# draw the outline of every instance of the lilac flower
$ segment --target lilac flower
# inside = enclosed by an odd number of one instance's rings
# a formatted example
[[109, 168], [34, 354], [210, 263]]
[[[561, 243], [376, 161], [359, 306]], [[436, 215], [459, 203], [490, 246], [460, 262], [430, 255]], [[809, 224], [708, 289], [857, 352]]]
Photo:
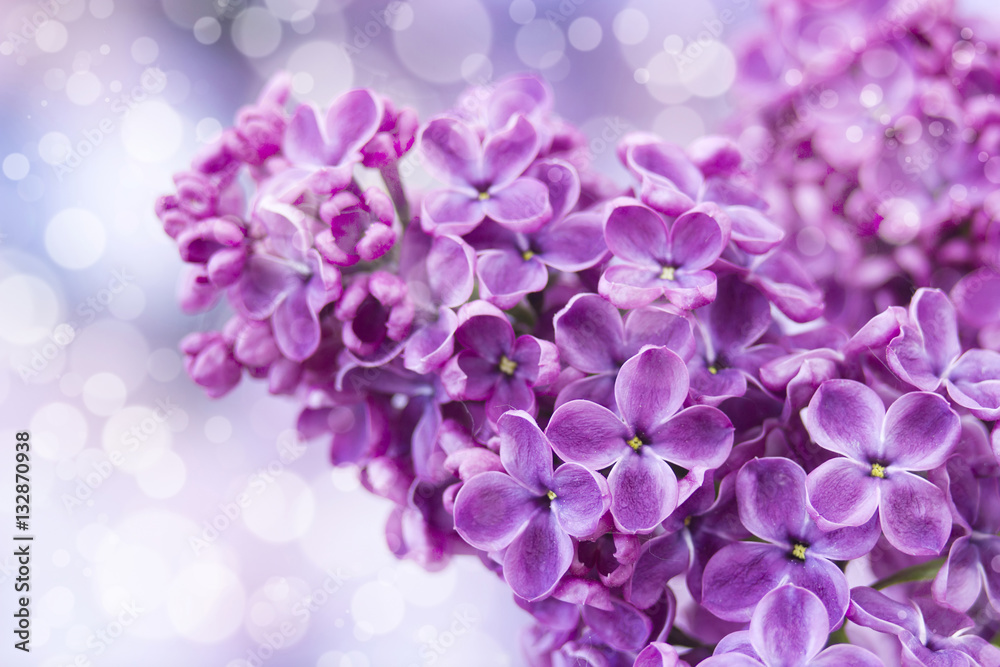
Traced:
[[272, 318], [276, 343], [283, 354], [294, 361], [303, 361], [319, 347], [321, 331], [318, 314], [323, 307], [340, 297], [341, 281], [338, 270], [324, 261], [311, 244], [317, 222], [295, 208], [272, 201], [264, 204], [256, 214], [269, 236], [246, 261], [245, 269], [238, 280], [228, 289], [230, 298], [242, 316], [257, 320]]
[[952, 400], [982, 419], [992, 421], [1000, 418], [1000, 353], [991, 350], [971, 349], [963, 354], [959, 339], [955, 308], [943, 292], [922, 287], [914, 295], [910, 305], [907, 322], [902, 325], [900, 334], [890, 342], [886, 351], [887, 360], [893, 370], [903, 379], [922, 391], [935, 391], [943, 382]]
[[903, 604], [876, 590], [866, 587], [856, 587], [851, 590], [851, 603], [847, 615], [854, 623], [881, 632], [897, 636], [902, 647], [902, 665], [934, 667], [941, 665], [955, 666], [992, 665], [1000, 664], [1000, 650], [982, 638], [968, 632], [974, 625], [973, 621], [963, 614], [937, 606], [927, 599], [917, 599], [917, 603]]
[[748, 621], [756, 604], [770, 591], [787, 581], [810, 590], [817, 596], [826, 610], [829, 628], [833, 629], [840, 623], [849, 603], [848, 581], [833, 561], [857, 558], [869, 552], [879, 537], [877, 520], [873, 517], [863, 525], [839, 529], [825, 533], [808, 517], [806, 499], [806, 474], [796, 463], [784, 458], [751, 459], [740, 471], [737, 480], [737, 494], [740, 518], [745, 527], [764, 543], [739, 542], [726, 547], [715, 554], [705, 567], [702, 600], [707, 609], [721, 618], [733, 621]]
[[[560, 406], [553, 415], [546, 431], [557, 454], [564, 460], [577, 462], [593, 470], [600, 470], [612, 465], [608, 480], [612, 492], [611, 512], [618, 530], [629, 533], [650, 531], [700, 486], [707, 472], [721, 465], [732, 446], [733, 430], [731, 423], [721, 411], [708, 406], [697, 406], [681, 410], [688, 388], [688, 375], [684, 363], [674, 352], [662, 347], [645, 349], [622, 366], [615, 383], [615, 395], [621, 418], [607, 408], [585, 400], [574, 400]], [[679, 483], [669, 464], [685, 467], [687, 471]]]
[[585, 537], [595, 530], [609, 503], [609, 493], [604, 478], [575, 463], [564, 463], [554, 470], [551, 444], [527, 412], [516, 410], [505, 413], [498, 421], [501, 460], [508, 475], [497, 472], [486, 472], [474, 477], [464, 484], [455, 501], [455, 526], [461, 536], [472, 546], [489, 551], [505, 550], [503, 556], [504, 577], [515, 593], [526, 600], [538, 600], [548, 595], [570, 567], [573, 554], [572, 536]]
[[879, 667], [883, 664], [876, 656], [863, 648], [838, 643], [825, 649], [829, 631], [826, 610], [821, 600], [812, 591], [787, 583], [766, 594], [753, 613], [748, 631], [734, 633], [719, 643], [713, 656], [699, 664], [705, 667], [750, 667], [762, 665], [769, 667], [811, 666], [818, 667]]
[[620, 308], [637, 308], [651, 303], [662, 296], [678, 307], [692, 309], [703, 306], [714, 300], [716, 293], [716, 275], [707, 270], [718, 258], [728, 240], [721, 226], [711, 214], [711, 209], [697, 209], [681, 214], [669, 222], [660, 214], [634, 200], [618, 199], [610, 207], [604, 230], [606, 242], [615, 259], [602, 275], [599, 292]]
[[598, 294], [578, 294], [554, 318], [554, 340], [559, 349], [561, 360], [577, 370], [592, 375], [572, 382], [560, 391], [557, 405], [576, 399], [589, 399], [610, 409], [614, 408], [614, 384], [619, 370], [626, 361], [637, 354], [646, 345], [663, 346], [675, 352], [685, 360], [694, 352], [694, 343], [689, 322], [685, 318], [663, 309], [652, 306], [631, 311], [623, 321], [618, 309]]
[[662, 642], [652, 642], [637, 655], [633, 667], [689, 667], [687, 662], [681, 660], [675, 648], [669, 644]]
[[414, 316], [414, 307], [408, 296], [407, 284], [396, 275], [383, 271], [376, 271], [370, 274], [357, 275], [336, 304], [335, 315], [343, 323], [342, 338], [345, 346], [361, 365], [370, 366], [382, 365], [401, 352], [403, 343], [410, 331]]
[[361, 197], [346, 190], [335, 194], [319, 207], [319, 218], [331, 228], [320, 232], [315, 237], [316, 248], [327, 262], [337, 266], [352, 266], [360, 261], [371, 262], [380, 258], [393, 247], [397, 236], [393, 228], [394, 215], [392, 203], [386, 193], [375, 186], [366, 190]]
[[391, 164], [407, 153], [414, 143], [419, 123], [416, 112], [411, 108], [396, 109], [391, 100], [383, 97], [380, 99], [383, 112], [376, 134], [361, 148], [362, 162], [366, 167], [381, 168]]
[[812, 440], [821, 447], [842, 456], [826, 462], [810, 473], [807, 481], [810, 513], [822, 528], [828, 529], [866, 524], [878, 510], [883, 532], [891, 543], [905, 553], [931, 555], [939, 553], [950, 534], [951, 518], [943, 493], [934, 485], [912, 472], [932, 469], [944, 463], [960, 435], [960, 419], [939, 395], [920, 392], [907, 394], [896, 401], [887, 411], [878, 395], [865, 385], [849, 380], [830, 380], [821, 385], [801, 415]]
[[242, 373], [242, 366], [233, 358], [232, 344], [221, 332], [192, 333], [182, 340], [180, 346], [185, 356], [184, 361], [185, 369], [190, 377], [198, 384], [205, 388], [209, 396], [218, 397], [226, 394], [239, 383]]
[[514, 231], [525, 232], [536, 231], [551, 217], [552, 211], [544, 184], [533, 178], [522, 175], [535, 158], [538, 151], [538, 136], [531, 123], [522, 116], [515, 116], [504, 128], [481, 142], [473, 130], [457, 119], [441, 118], [430, 121], [420, 133], [420, 147], [425, 158], [425, 166], [431, 174], [452, 187], [428, 192], [423, 201], [422, 225], [426, 231], [462, 236], [477, 227], [486, 216]]
[[442, 380], [451, 397], [458, 400], [485, 400], [488, 419], [495, 423], [506, 410], [516, 409], [534, 412], [536, 403], [533, 387], [548, 384], [555, 380], [558, 372], [558, 351], [552, 343], [527, 335], [515, 338], [514, 330], [506, 316], [494, 306], [481, 300], [464, 305], [459, 311], [455, 340], [465, 348], [451, 359], [442, 373]]
[[338, 174], [337, 178], [345, 183], [350, 180], [350, 171], [356, 161], [360, 161], [360, 149], [374, 137], [380, 126], [383, 111], [380, 98], [366, 89], [357, 89], [345, 93], [335, 100], [326, 113], [324, 125], [320, 126], [318, 109], [310, 105], [300, 105], [289, 121], [282, 148], [284, 153], [293, 163]]
[[956, 520], [966, 534], [959, 537], [952, 543], [947, 558], [934, 580], [933, 587], [934, 599], [960, 611], [968, 611], [979, 599], [983, 591], [995, 609], [1000, 609], [1000, 576], [993, 564], [1000, 555], [1000, 480], [1000, 467], [990, 446], [985, 428], [978, 422], [970, 419], [963, 421], [962, 436], [953, 456], [933, 479], [947, 492]]

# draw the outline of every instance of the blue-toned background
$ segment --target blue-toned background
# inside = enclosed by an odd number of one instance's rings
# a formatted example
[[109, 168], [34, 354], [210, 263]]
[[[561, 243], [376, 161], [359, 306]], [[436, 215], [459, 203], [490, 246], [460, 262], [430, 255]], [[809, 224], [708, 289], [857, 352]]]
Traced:
[[[461, 559], [435, 575], [390, 556], [382, 529], [391, 505], [360, 490], [353, 469], [331, 470], [324, 448], [299, 444], [292, 430], [297, 406], [248, 381], [222, 400], [210, 400], [184, 375], [176, 345], [187, 332], [219, 326], [226, 314], [184, 317], [174, 302], [181, 261], [153, 212], [153, 203], [202, 145], [213, 140], [273, 72], [289, 70], [297, 98], [325, 104], [351, 86], [370, 86], [427, 116], [446, 109], [463, 88], [524, 70], [540, 70], [555, 87], [557, 111], [587, 132], [599, 168], [621, 177], [612, 145], [626, 130], [650, 130], [681, 144], [720, 127], [727, 114], [740, 34], [760, 16], [754, 0], [565, 0], [557, 1], [415, 0], [404, 2], [332, 0], [1, 0], [0, 7], [0, 404], [1, 545], [13, 534], [13, 437], [21, 429], [32, 433], [32, 653], [13, 651], [14, 561], [10, 548], [0, 545], [0, 661], [5, 665], [175, 665], [349, 667], [429, 665], [520, 665], [519, 634], [529, 617], [515, 606], [505, 586], [475, 559]], [[674, 55], [698, 47], [694, 63], [680, 71]]]

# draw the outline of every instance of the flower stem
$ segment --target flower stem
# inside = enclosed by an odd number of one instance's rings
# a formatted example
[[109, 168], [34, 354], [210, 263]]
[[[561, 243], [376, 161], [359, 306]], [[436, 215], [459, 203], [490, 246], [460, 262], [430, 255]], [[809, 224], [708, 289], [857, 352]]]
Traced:
[[387, 188], [397, 213], [404, 227], [410, 223], [410, 210], [408, 201], [399, 174], [397, 160], [383, 166], [379, 170]]
[[876, 590], [881, 590], [890, 586], [902, 583], [917, 581], [930, 580], [936, 575], [940, 568], [945, 563], [945, 558], [941, 557], [899, 571], [894, 574], [879, 580], [870, 586]]

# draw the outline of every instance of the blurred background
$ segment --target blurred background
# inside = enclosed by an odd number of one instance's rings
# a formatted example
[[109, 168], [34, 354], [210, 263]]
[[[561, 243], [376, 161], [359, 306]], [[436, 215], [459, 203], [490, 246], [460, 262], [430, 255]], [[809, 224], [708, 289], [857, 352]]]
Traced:
[[[0, 650], [5, 666], [172, 665], [351, 667], [438, 665], [520, 665], [519, 632], [530, 622], [498, 579], [469, 557], [434, 575], [391, 556], [382, 530], [391, 506], [360, 489], [354, 469], [331, 469], [325, 448], [298, 442], [292, 429], [298, 406], [248, 379], [222, 400], [208, 399], [184, 374], [176, 343], [190, 331], [217, 328], [226, 318], [221, 310], [196, 318], [182, 315], [174, 300], [181, 261], [152, 211], [155, 199], [173, 189], [171, 176], [220, 133], [274, 72], [290, 71], [295, 97], [324, 105], [350, 87], [369, 86], [428, 117], [449, 107], [462, 89], [521, 71], [540, 71], [554, 86], [557, 112], [587, 133], [598, 168], [623, 178], [613, 150], [616, 140], [631, 130], [652, 131], [681, 145], [720, 128], [729, 111], [740, 38], [761, 15], [755, 0], [512, 0], [118, 0], [0, 0], [0, 405], [2, 520], [14, 534], [14, 433], [31, 431], [32, 653], [15, 651], [6, 632]], [[10, 620], [15, 605], [13, 548], [0, 547], [0, 616]], [[699, 48], [693, 64], [678, 68], [677, 55]], [[964, 7], [1000, 14], [984, 0]]]

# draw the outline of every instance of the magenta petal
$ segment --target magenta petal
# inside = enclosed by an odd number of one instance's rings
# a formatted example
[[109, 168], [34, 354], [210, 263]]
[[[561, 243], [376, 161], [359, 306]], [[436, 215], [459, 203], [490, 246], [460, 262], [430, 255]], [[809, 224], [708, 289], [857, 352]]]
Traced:
[[815, 594], [806, 589], [791, 585], [784, 585], [769, 593], [762, 599], [754, 613], [749, 628], [751, 643], [765, 663], [769, 665], [805, 665], [820, 652], [826, 642], [828, 634], [828, 619], [825, 606]]
[[612, 412], [608, 409], [588, 401], [576, 400], [564, 404], [555, 410], [546, 429], [546, 433], [555, 451], [562, 459], [579, 463], [593, 470], [599, 470], [612, 464], [626, 453], [632, 453], [626, 441], [631, 435], [627, 426]]
[[229, 289], [234, 306], [249, 319], [260, 320], [270, 317], [274, 310], [286, 295], [301, 284], [301, 279], [295, 271], [282, 262], [264, 255], [252, 254], [246, 261], [245, 268], [239, 280]]
[[600, 279], [598, 292], [618, 308], [628, 309], [639, 308], [650, 304], [663, 294], [662, 281], [658, 280], [659, 270], [625, 264], [611, 265], [605, 270]]
[[539, 496], [543, 495], [553, 487], [553, 454], [547, 439], [532, 417], [527, 413], [516, 409], [504, 414], [497, 422], [500, 441], [500, 452], [501, 461], [509, 474]]
[[818, 597], [826, 609], [829, 625], [831, 630], [840, 624], [848, 607], [850, 599], [850, 593], [848, 584], [844, 574], [835, 563], [821, 557], [810, 557], [808, 555], [804, 563], [793, 563], [787, 572], [789, 582], [809, 590]]
[[784, 237], [784, 232], [759, 210], [748, 206], [735, 205], [726, 207], [725, 211], [731, 222], [731, 238], [734, 244], [744, 251], [756, 255], [763, 254], [780, 244]]
[[857, 646], [846, 644], [835, 644], [824, 650], [809, 663], [809, 667], [884, 667], [882, 660], [866, 649]]
[[679, 410], [687, 396], [689, 385], [687, 367], [677, 354], [666, 348], [647, 348], [623, 364], [615, 384], [615, 394], [618, 407], [623, 418], [644, 440]]
[[632, 577], [625, 586], [624, 596], [627, 601], [640, 609], [646, 609], [654, 605], [662, 596], [667, 583], [672, 577], [687, 571], [691, 556], [683, 530], [651, 539], [643, 547], [634, 569]]
[[689, 272], [696, 272], [707, 268], [712, 265], [722, 252], [725, 242], [721, 228], [715, 219], [703, 212], [693, 211], [682, 215], [675, 220], [670, 230], [671, 244], [671, 261], [675, 267], [682, 267]]
[[628, 452], [614, 465], [608, 478], [612, 498], [610, 510], [619, 530], [628, 533], [650, 531], [665, 519], [676, 507], [678, 499], [677, 480], [670, 466], [644, 446], [638, 453]]
[[669, 644], [661, 642], [652, 642], [636, 656], [633, 667], [680, 667], [685, 666], [688, 664], [681, 660], [675, 648]]
[[483, 204], [470, 193], [462, 190], [439, 189], [429, 192], [424, 198], [422, 205], [422, 216], [421, 223], [424, 230], [437, 235], [447, 234], [461, 236], [470, 232], [481, 223], [485, 215]]
[[732, 621], [749, 621], [756, 604], [783, 579], [792, 565], [784, 548], [769, 544], [739, 542], [726, 547], [715, 554], [706, 565], [703, 576], [702, 603], [708, 610], [720, 618]]
[[668, 259], [669, 245], [667, 227], [663, 220], [657, 213], [646, 207], [625, 199], [610, 211], [604, 225], [604, 233], [607, 246], [615, 256], [632, 264], [649, 267], [656, 272], [660, 271], [663, 263]]
[[504, 577], [515, 594], [529, 601], [541, 599], [551, 593], [571, 565], [573, 558], [573, 544], [571, 539], [559, 525], [553, 513], [540, 510], [532, 517], [527, 526], [508, 546], [503, 559]]
[[568, 534], [578, 537], [590, 536], [597, 528], [601, 518], [610, 506], [610, 493], [607, 482], [604, 477], [575, 463], [563, 463], [554, 473], [551, 489], [556, 495], [551, 506], [560, 524]]
[[496, 383], [492, 395], [487, 399], [486, 406], [487, 418], [492, 422], [496, 422], [502, 414], [510, 410], [524, 410], [534, 415], [536, 408], [536, 401], [534, 392], [523, 379], [516, 378], [508, 378], [504, 376]]
[[625, 602], [612, 598], [613, 610], [609, 611], [602, 610], [592, 606], [583, 606], [583, 619], [598, 636], [602, 640], [613, 648], [624, 651], [638, 651], [646, 645], [652, 628], [652, 623], [648, 617]]
[[808, 474], [806, 483], [810, 515], [815, 519], [820, 527], [827, 530], [845, 526], [859, 526], [869, 521], [876, 512], [879, 501], [881, 480], [871, 477], [870, 470], [858, 462], [845, 458], [834, 458], [824, 463]]
[[968, 409], [975, 417], [988, 421], [1000, 420], [1000, 353], [990, 350], [971, 349], [960, 357], [949, 374], [947, 385], [949, 395], [954, 402]]
[[548, 197], [548, 191], [541, 182], [529, 177], [522, 177], [501, 188], [490, 190], [488, 199], [482, 202], [484, 212], [492, 219], [512, 231], [527, 233], [536, 231], [551, 218], [552, 212]]
[[983, 577], [979, 569], [981, 556], [975, 544], [971, 542], [969, 536], [962, 536], [953, 543], [946, 561], [939, 571], [933, 583], [934, 596], [936, 600], [961, 611], [967, 611], [977, 600], [983, 588]]
[[916, 327], [908, 324], [901, 327], [901, 333], [890, 342], [886, 349], [886, 359], [892, 371], [896, 373], [905, 381], [917, 388], [924, 391], [935, 391], [940, 384], [941, 380], [941, 371], [935, 371], [922, 339]]
[[540, 258], [549, 266], [558, 270], [569, 272], [578, 272], [597, 264], [608, 251], [604, 241], [601, 217], [593, 212], [579, 212], [554, 222], [540, 230], [535, 239]]
[[942, 291], [935, 289], [921, 288], [912, 296], [910, 308], [910, 317], [919, 328], [925, 351], [933, 372], [940, 377], [962, 350], [958, 337], [957, 320], [955, 309], [948, 297]]
[[553, 211], [553, 219], [558, 220], [568, 216], [578, 202], [581, 188], [580, 178], [575, 168], [570, 164], [558, 159], [537, 160], [533, 165], [529, 174], [546, 185], [549, 192], [549, 198]]
[[303, 361], [314, 353], [319, 346], [321, 333], [318, 316], [310, 307], [307, 301], [308, 295], [306, 288], [292, 291], [275, 309], [272, 320], [275, 341], [282, 354], [294, 361]]
[[465, 303], [474, 292], [475, 254], [473, 249], [458, 237], [442, 235], [434, 239], [426, 258], [427, 278], [434, 298], [444, 306], [455, 307]]
[[483, 173], [484, 181], [495, 186], [502, 186], [511, 182], [523, 173], [534, 160], [539, 148], [538, 137], [533, 125], [524, 116], [519, 116], [506, 127], [488, 138], [484, 144]]
[[464, 305], [459, 311], [459, 326], [456, 333], [456, 340], [464, 346], [476, 351], [478, 355], [490, 362], [498, 363], [502, 355], [510, 352], [514, 344], [514, 330], [505, 314], [494, 306], [483, 301], [475, 301]]
[[650, 434], [650, 446], [659, 456], [696, 474], [721, 466], [726, 460], [732, 448], [734, 433], [734, 428], [728, 417], [719, 409], [709, 406], [693, 406], [679, 412]]
[[509, 476], [498, 472], [484, 472], [472, 478], [463, 485], [455, 500], [454, 513], [456, 530], [473, 547], [489, 551], [499, 550], [508, 545], [535, 513], [541, 511], [536, 496]]
[[441, 374], [442, 383], [450, 396], [458, 400], [486, 400], [492, 393], [497, 382], [496, 363], [484, 359], [467, 350], [453, 357], [448, 361], [444, 370]]
[[690, 322], [684, 317], [659, 307], [650, 306], [632, 311], [625, 317], [625, 343], [628, 356], [634, 355], [645, 345], [664, 346], [674, 351], [683, 359], [688, 360], [693, 356], [696, 347]]
[[883, 449], [884, 461], [908, 470], [930, 470], [944, 463], [958, 440], [961, 430], [961, 423], [958, 416], [941, 396], [932, 393], [914, 392], [902, 396], [891, 405], [886, 414], [883, 431]]
[[715, 300], [717, 293], [717, 278], [713, 272], [706, 270], [691, 272], [684, 270], [679, 270], [674, 281], [663, 281], [664, 296], [674, 305], [687, 310], [693, 310], [709, 304]]
[[905, 553], [913, 555], [936, 555], [940, 553], [950, 534], [952, 522], [946, 498], [941, 490], [930, 482], [911, 473], [900, 471], [886, 477], [879, 506], [883, 532], [891, 544]]
[[882, 457], [881, 430], [886, 412], [882, 401], [874, 391], [861, 383], [850, 380], [836, 379], [824, 382], [815, 393], [807, 408], [803, 409], [803, 421], [813, 441], [825, 449], [851, 457], [863, 462], [873, 458], [878, 459]]
[[526, 294], [543, 291], [548, 281], [548, 272], [544, 264], [536, 257], [525, 260], [519, 252], [508, 249], [493, 249], [481, 252], [477, 257], [476, 270], [479, 280], [481, 298], [505, 310], [513, 308]]
[[802, 533], [808, 522], [806, 507], [805, 473], [800, 466], [788, 459], [778, 458], [753, 459], [742, 466], [737, 477], [738, 506], [740, 519], [746, 528], [756, 536], [774, 543], [790, 547], [793, 541], [805, 537]]
[[382, 106], [378, 97], [364, 89], [355, 89], [342, 94], [331, 106], [327, 113], [325, 128], [328, 141], [327, 150], [327, 165], [337, 165], [343, 163], [344, 159], [354, 154], [373, 137], [381, 122]]
[[587, 373], [599, 373], [617, 370], [616, 352], [623, 345], [624, 329], [619, 312], [610, 302], [596, 294], [581, 294], [573, 297], [554, 319], [555, 338], [562, 360], [574, 368]]
[[305, 104], [297, 108], [288, 123], [285, 133], [283, 148], [284, 155], [293, 162], [314, 165], [321, 165], [328, 164], [328, 157], [325, 147], [326, 142], [320, 129], [317, 110], [311, 105]]
[[425, 167], [434, 177], [446, 183], [459, 186], [475, 186], [481, 178], [480, 167], [482, 152], [479, 141], [474, 131], [462, 122], [451, 118], [437, 118], [431, 120], [420, 133], [419, 144]]

